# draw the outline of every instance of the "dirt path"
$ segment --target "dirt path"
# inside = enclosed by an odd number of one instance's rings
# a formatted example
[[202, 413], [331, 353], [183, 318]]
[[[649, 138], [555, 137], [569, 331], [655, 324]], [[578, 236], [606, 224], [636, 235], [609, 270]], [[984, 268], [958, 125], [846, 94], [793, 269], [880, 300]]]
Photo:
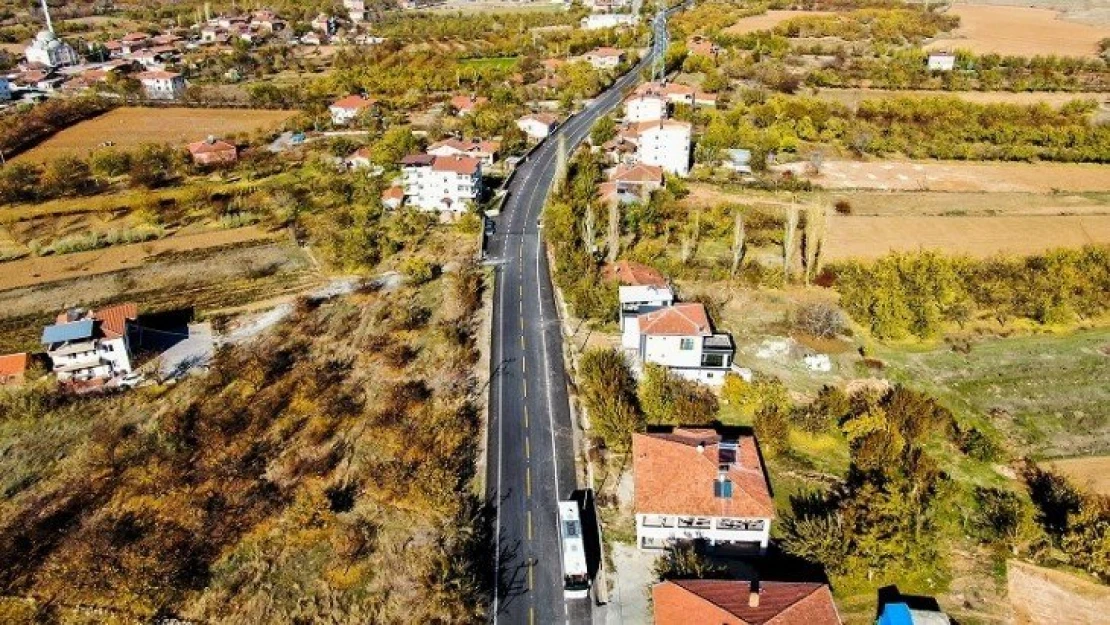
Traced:
[[1008, 564], [1008, 593], [1015, 612], [1015, 622], [1019, 625], [1038, 625], [1043, 623], [1089, 625], [1106, 622], [1105, 618], [1110, 606], [1110, 588], [1070, 574], [1012, 560]]

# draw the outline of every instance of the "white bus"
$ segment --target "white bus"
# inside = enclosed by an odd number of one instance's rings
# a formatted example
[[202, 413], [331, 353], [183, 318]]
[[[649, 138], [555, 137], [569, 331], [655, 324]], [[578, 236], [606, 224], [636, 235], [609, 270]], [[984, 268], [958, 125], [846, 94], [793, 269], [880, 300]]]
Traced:
[[564, 577], [564, 593], [566, 598], [578, 599], [588, 597], [590, 583], [589, 579], [578, 503], [574, 501], [560, 501], [559, 506], [559, 521]]

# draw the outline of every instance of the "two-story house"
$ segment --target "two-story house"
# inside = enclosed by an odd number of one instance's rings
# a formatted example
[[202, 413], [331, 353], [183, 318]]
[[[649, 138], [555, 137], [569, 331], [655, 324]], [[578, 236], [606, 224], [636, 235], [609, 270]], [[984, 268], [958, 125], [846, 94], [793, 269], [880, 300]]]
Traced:
[[538, 141], [543, 140], [553, 132], [558, 124], [558, 118], [550, 113], [539, 113], [526, 115], [518, 119], [516, 123], [519, 129], [525, 133], [530, 139]]
[[180, 73], [158, 70], [138, 73], [136, 77], [140, 82], [147, 98], [155, 100], [175, 100], [184, 97], [186, 89], [186, 80]]
[[728, 545], [732, 549], [745, 549], [763, 554], [769, 543], [770, 527], [775, 515], [774, 503], [755, 438], [740, 428], [678, 428], [633, 434], [634, 511], [636, 520], [637, 545], [641, 549], [662, 549], [675, 542], [703, 540], [712, 546]]
[[599, 47], [586, 53], [583, 57], [593, 68], [600, 70], [617, 69], [625, 58], [625, 52], [619, 49], [610, 47]]
[[76, 309], [65, 312], [58, 316], [56, 323], [45, 328], [41, 340], [52, 364], [52, 370], [60, 382], [99, 380], [106, 380], [131, 372], [130, 351], [128, 328], [138, 318], [137, 306], [131, 302], [93, 311]]
[[704, 305], [697, 303], [681, 303], [638, 315], [635, 319], [626, 321], [624, 331], [629, 336], [622, 340], [631, 345], [633, 340], [637, 340], [637, 351], [641, 362], [663, 365], [676, 375], [699, 382], [712, 385], [722, 384], [726, 373], [731, 370], [734, 346], [730, 335], [713, 331]]
[[494, 166], [501, 145], [499, 141], [460, 140], [449, 138], [432, 144], [425, 150], [428, 154], [447, 157], [452, 156], [467, 156], [479, 159], [484, 167]]
[[622, 346], [627, 349], [638, 350], [640, 343], [638, 319], [640, 315], [674, 305], [674, 294], [664, 276], [652, 267], [627, 260], [620, 260], [605, 267], [602, 274], [606, 279], [619, 282], [618, 292], [621, 310], [620, 323], [622, 334]]
[[465, 212], [470, 204], [479, 201], [483, 193], [481, 161], [476, 158], [464, 156], [438, 156], [427, 154], [414, 154], [406, 157], [401, 161], [405, 202], [424, 210], [446, 212], [458, 214]]

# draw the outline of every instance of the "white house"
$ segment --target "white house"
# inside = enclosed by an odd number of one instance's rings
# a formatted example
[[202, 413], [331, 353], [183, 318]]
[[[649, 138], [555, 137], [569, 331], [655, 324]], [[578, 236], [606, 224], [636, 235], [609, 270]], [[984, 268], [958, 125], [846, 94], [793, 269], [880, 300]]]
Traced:
[[44, 328], [41, 341], [52, 363], [52, 369], [60, 382], [100, 380], [107, 380], [131, 372], [128, 332], [128, 326], [137, 319], [137, 306], [131, 302], [95, 311], [73, 310], [59, 315], [56, 323]]
[[755, 438], [736, 429], [680, 428], [670, 430], [633, 434], [632, 446], [637, 544], [640, 549], [661, 549], [676, 542], [703, 540], [714, 546], [725, 545], [762, 554], [768, 547], [771, 523], [775, 517], [774, 505]]
[[687, 175], [690, 168], [692, 127], [691, 123], [674, 120], [658, 120], [660, 121], [641, 123], [637, 129], [637, 157], [640, 163], [662, 167], [666, 173], [682, 176]]
[[931, 53], [928, 57], [927, 66], [930, 71], [951, 71], [955, 69], [956, 58], [954, 54], [942, 52]]
[[601, 70], [614, 69], [618, 68], [625, 58], [625, 52], [619, 49], [610, 47], [600, 47], [586, 53], [583, 57], [593, 68]]
[[338, 125], [346, 125], [360, 116], [361, 114], [370, 109], [377, 103], [376, 99], [369, 98], [359, 95], [350, 95], [334, 102], [329, 107], [329, 111], [333, 124]]
[[639, 18], [637, 15], [621, 13], [594, 13], [583, 18], [580, 22], [580, 27], [585, 30], [591, 30], [633, 26], [639, 22]]
[[417, 154], [406, 157], [401, 161], [405, 201], [423, 210], [449, 212], [457, 214], [465, 212], [470, 204], [479, 200], [482, 194], [482, 167], [479, 159], [463, 156], [436, 156], [428, 154]]
[[630, 334], [638, 333], [639, 337], [630, 336], [621, 340], [630, 344], [635, 340], [640, 361], [666, 366], [672, 373], [691, 380], [711, 385], [723, 384], [726, 373], [731, 371], [734, 348], [731, 336], [723, 333], [714, 333], [704, 306], [699, 303], [682, 303], [638, 315], [633, 328], [633, 321], [626, 321], [624, 331]]
[[161, 100], [172, 100], [182, 98], [185, 94], [186, 82], [183, 76], [179, 73], [157, 70], [139, 73], [136, 77], [140, 82], [147, 98]]
[[668, 101], [661, 96], [645, 94], [646, 95], [635, 95], [624, 102], [624, 118], [626, 122], [637, 123], [662, 120], [668, 117]]
[[619, 297], [621, 309], [620, 326], [622, 334], [622, 347], [632, 350], [639, 350], [641, 337], [638, 320], [641, 315], [674, 305], [674, 294], [669, 286], [644, 285], [642, 286], [619, 286]]
[[538, 141], [543, 139], [550, 135], [558, 125], [558, 118], [551, 114], [545, 113], [527, 115], [518, 119], [516, 123], [518, 127], [530, 138]]

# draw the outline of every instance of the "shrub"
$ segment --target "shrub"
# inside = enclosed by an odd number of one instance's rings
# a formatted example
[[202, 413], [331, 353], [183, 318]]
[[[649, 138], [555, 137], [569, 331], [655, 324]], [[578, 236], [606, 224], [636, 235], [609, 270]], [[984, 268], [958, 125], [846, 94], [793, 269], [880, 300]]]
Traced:
[[583, 354], [579, 364], [579, 389], [582, 401], [589, 414], [591, 424], [608, 448], [618, 451], [628, 450], [631, 443], [631, 434], [642, 429], [644, 425], [644, 418], [636, 401], [635, 382], [622, 353], [614, 349], [594, 348]]
[[720, 578], [727, 577], [728, 567], [714, 563], [698, 551], [694, 544], [684, 543], [678, 543], [668, 546], [666, 553], [658, 558], [653, 568], [656, 577], [660, 580]]
[[834, 338], [843, 331], [844, 324], [843, 315], [837, 306], [830, 302], [807, 302], [795, 308], [792, 320], [792, 324], [795, 330], [814, 337], [827, 339]]
[[648, 422], [654, 424], [691, 425], [703, 425], [712, 423], [715, 419], [719, 408], [717, 400], [710, 390], [693, 381], [676, 376], [660, 365], [647, 363], [638, 388], [638, 395], [641, 407]]
[[816, 434], [828, 431], [831, 426], [838, 423], [850, 413], [851, 403], [849, 397], [837, 387], [826, 385], [821, 390], [815, 400], [806, 406], [797, 408], [791, 412], [792, 419], [797, 427], [804, 431]]
[[435, 278], [438, 271], [437, 267], [423, 257], [415, 256], [406, 259], [401, 265], [401, 270], [408, 278], [410, 283], [416, 285], [425, 284]]
[[838, 199], [834, 204], [834, 209], [838, 214], [845, 215], [850, 215], [852, 212], [852, 208], [851, 204], [848, 200], [844, 199]]

